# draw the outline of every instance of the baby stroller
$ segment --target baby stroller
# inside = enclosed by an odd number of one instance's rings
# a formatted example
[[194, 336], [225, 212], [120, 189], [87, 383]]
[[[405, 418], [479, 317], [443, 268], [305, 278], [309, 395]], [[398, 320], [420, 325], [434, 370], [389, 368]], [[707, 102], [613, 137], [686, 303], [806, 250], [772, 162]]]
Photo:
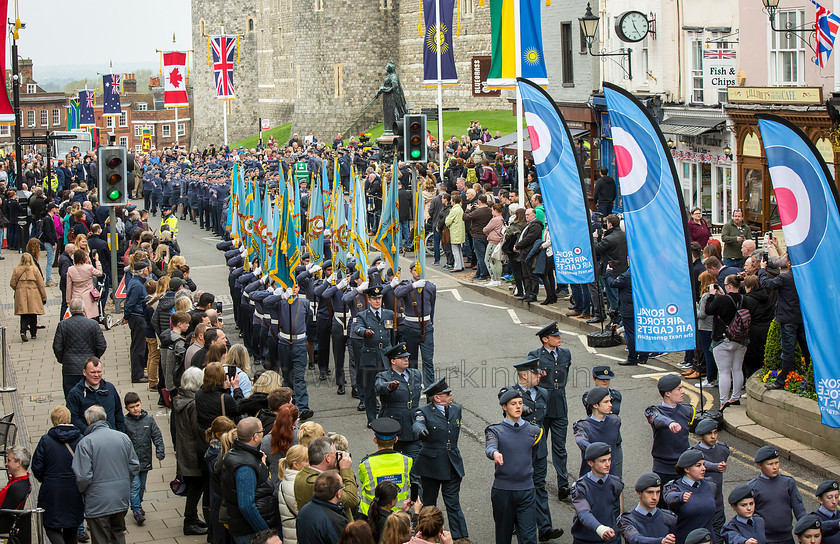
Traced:
[[113, 324], [112, 315], [105, 313], [105, 306], [107, 299], [101, 296], [107, 280], [106, 274], [97, 278], [96, 289], [101, 295], [95, 300], [100, 314], [95, 318], [99, 324], [104, 326], [105, 330], [110, 330]]

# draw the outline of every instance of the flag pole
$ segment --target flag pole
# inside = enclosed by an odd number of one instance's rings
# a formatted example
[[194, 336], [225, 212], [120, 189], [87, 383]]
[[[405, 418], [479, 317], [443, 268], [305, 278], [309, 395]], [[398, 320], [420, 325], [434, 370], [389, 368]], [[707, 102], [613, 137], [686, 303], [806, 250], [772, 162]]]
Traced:
[[[833, 90], [836, 92], [840, 92], [840, 54], [835, 53], [833, 63], [833, 70], [834, 86]], [[840, 14], [840, 0], [833, 0], [833, 10], [835, 14]]]
[[179, 143], [178, 136], [178, 109], [176, 106], [174, 109], [174, 113], [175, 135], [175, 143], [176, 147]]
[[[524, 149], [523, 140], [524, 136], [522, 127], [524, 114], [523, 109], [522, 97], [518, 85], [514, 84], [516, 95], [517, 151], [517, 171], [519, 202], [521, 206], [527, 206], [525, 199], [524, 156]], [[516, 56], [515, 67], [516, 77], [522, 77], [521, 55], [521, 23], [520, 4], [521, 0], [514, 0], [514, 24], [515, 52]]]
[[[227, 118], [227, 108], [225, 102], [226, 101], [222, 101], [223, 111], [223, 118], [224, 140], [224, 144], [226, 148], [228, 145], [228, 141]], [[224, 35], [225, 31], [223, 22], [220, 27], [221, 29], [221, 34]], [[177, 126], [176, 131], [177, 133]]]
[[442, 66], [441, 53], [442, 41], [440, 17], [440, 0], [435, 0], [436, 41], [437, 85], [438, 126], [438, 153], [439, 171], [441, 182], [443, 179], [443, 167], [442, 160], [445, 156], [445, 149], [443, 146], [443, 119], [442, 90]]

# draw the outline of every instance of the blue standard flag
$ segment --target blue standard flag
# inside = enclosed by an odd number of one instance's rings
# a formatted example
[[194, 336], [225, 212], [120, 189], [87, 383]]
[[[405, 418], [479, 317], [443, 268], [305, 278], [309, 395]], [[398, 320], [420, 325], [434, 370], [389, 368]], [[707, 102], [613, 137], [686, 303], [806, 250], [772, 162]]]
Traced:
[[799, 299], [808, 346], [812, 360], [814, 378], [822, 424], [840, 429], [840, 375], [836, 362], [836, 341], [840, 323], [840, 273], [837, 267], [837, 257], [840, 253], [840, 214], [838, 210], [838, 196], [830, 173], [821, 155], [810, 140], [798, 127], [778, 116], [759, 114], [757, 117], [786, 244]]
[[594, 282], [592, 239], [589, 228], [589, 213], [584, 197], [579, 164], [575, 156], [568, 127], [552, 98], [539, 86], [527, 79], [517, 78], [529, 134], [532, 153], [541, 187], [554, 258], [554, 264], [557, 282], [561, 284], [584, 284]]
[[121, 78], [119, 74], [103, 74], [103, 116], [119, 116], [121, 113], [120, 96]]
[[611, 130], [624, 210], [624, 217], [631, 271], [636, 329], [636, 350], [651, 352], [675, 352], [695, 348], [695, 313], [684, 209], [681, 193], [678, 189], [676, 171], [662, 135], [655, 121], [641, 103], [628, 92], [614, 85], [602, 83], [611, 122]]
[[[433, 86], [438, 84], [447, 85], [458, 85], [454, 56], [453, 45], [453, 20], [454, 0], [423, 0], [423, 13], [425, 25], [425, 34], [423, 54], [424, 74], [424, 85]], [[441, 76], [437, 73], [438, 33], [440, 33], [440, 44]], [[439, 2], [440, 24], [436, 19], [436, 2]]]
[[94, 104], [95, 100], [93, 90], [79, 90], [79, 127], [82, 128], [91, 127], [95, 126]]

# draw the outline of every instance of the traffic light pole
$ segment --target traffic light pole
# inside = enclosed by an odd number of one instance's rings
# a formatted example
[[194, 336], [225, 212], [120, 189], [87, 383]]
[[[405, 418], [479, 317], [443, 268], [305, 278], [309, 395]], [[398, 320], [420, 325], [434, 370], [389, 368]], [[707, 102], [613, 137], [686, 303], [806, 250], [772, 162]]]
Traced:
[[22, 165], [21, 126], [22, 119], [20, 107], [20, 80], [18, 58], [18, 50], [16, 42], [13, 37], [11, 50], [12, 64], [12, 73], [13, 105], [15, 117], [15, 125], [14, 129], [15, 137], [15, 162], [16, 166], [15, 177], [15, 185], [20, 188], [20, 183], [17, 178], [22, 176]]

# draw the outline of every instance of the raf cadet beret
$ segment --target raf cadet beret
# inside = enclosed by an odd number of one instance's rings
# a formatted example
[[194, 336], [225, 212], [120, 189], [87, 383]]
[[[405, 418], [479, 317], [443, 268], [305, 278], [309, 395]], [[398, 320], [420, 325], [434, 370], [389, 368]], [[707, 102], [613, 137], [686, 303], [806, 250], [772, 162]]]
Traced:
[[728, 502], [730, 505], [734, 505], [747, 498], [754, 497], [754, 492], [752, 488], [746, 484], [742, 484], [733, 489], [730, 493], [728, 497]]
[[332, 268], [332, 261], [330, 260], [326, 260], [321, 264], [321, 268], [324, 269], [328, 268]]
[[698, 422], [695, 428], [695, 434], [700, 435], [707, 434], [715, 430], [717, 430], [718, 426], [716, 421], [710, 418], [704, 418]]
[[651, 487], [661, 487], [661, 477], [653, 472], [645, 472], [640, 475], [637, 480], [634, 488], [636, 492], [641, 492]]
[[774, 459], [779, 457], [778, 450], [774, 446], [770, 445], [765, 445], [760, 448], [755, 455], [754, 460], [755, 463], [760, 463], [769, 460]]
[[808, 514], [799, 519], [794, 528], [794, 534], [798, 536], [810, 529], [821, 529], [821, 522], [819, 518], [814, 514]]
[[586, 405], [591, 406], [596, 404], [602, 401], [605, 397], [609, 396], [609, 389], [605, 387], [596, 386], [589, 390], [586, 394]]
[[661, 377], [658, 381], [658, 390], [663, 393], [669, 392], [677, 388], [681, 384], [682, 380], [678, 375], [674, 374], [668, 374]]
[[679, 456], [676, 467], [681, 468], [686, 468], [692, 466], [698, 462], [704, 459], [703, 453], [698, 450], [692, 449], [688, 449]]
[[593, 367], [592, 372], [592, 377], [596, 379], [612, 379], [616, 377], [614, 373], [609, 366], [602, 365]]
[[827, 480], [820, 483], [816, 490], [815, 495], [818, 497], [829, 491], [834, 491], [838, 490], [838, 482], [835, 480]]
[[586, 448], [584, 458], [585, 456], [585, 460], [590, 461], [606, 455], [611, 453], [611, 449], [609, 445], [603, 442], [593, 442]]
[[707, 529], [703, 528], [699, 528], [691, 531], [687, 536], [685, 540], [685, 544], [701, 544], [712, 541], [710, 533]]
[[512, 400], [518, 398], [523, 398], [519, 390], [514, 388], [508, 388], [508, 389], [500, 391], [499, 396], [499, 404], [503, 406]]

